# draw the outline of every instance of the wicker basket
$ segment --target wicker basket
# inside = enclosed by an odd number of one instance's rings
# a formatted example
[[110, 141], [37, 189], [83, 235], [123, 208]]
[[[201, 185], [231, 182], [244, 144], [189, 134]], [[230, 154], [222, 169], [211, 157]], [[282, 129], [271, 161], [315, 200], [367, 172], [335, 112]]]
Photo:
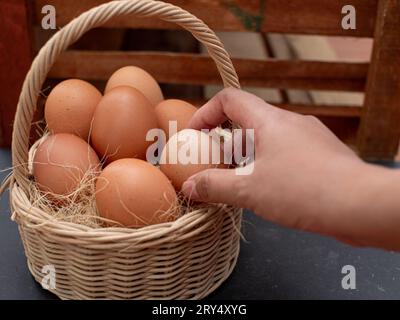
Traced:
[[31, 205], [28, 189], [30, 176], [28, 167], [29, 135], [33, 115], [41, 88], [48, 73], [59, 54], [89, 30], [99, 26], [116, 16], [133, 14], [137, 16], [158, 18], [175, 23], [191, 32], [193, 36], [206, 46], [220, 73], [225, 86], [239, 87], [238, 79], [229, 57], [216, 35], [201, 21], [183, 9], [163, 2], [143, 0], [124, 0], [109, 2], [86, 12], [75, 19], [62, 29], [43, 47], [34, 61], [24, 83], [19, 101], [14, 125], [12, 151], [14, 170], [10, 179], [12, 217], [18, 224], [30, 270], [36, 280], [40, 283], [45, 275], [41, 269], [47, 265], [54, 265], [56, 273], [56, 286], [48, 289], [63, 299], [197, 299], [205, 297], [213, 291], [229, 276], [235, 265], [239, 251], [241, 210], [221, 205], [209, 205], [185, 215], [174, 222], [150, 226], [139, 229], [111, 228], [94, 229], [81, 225], [55, 220], [52, 215]]

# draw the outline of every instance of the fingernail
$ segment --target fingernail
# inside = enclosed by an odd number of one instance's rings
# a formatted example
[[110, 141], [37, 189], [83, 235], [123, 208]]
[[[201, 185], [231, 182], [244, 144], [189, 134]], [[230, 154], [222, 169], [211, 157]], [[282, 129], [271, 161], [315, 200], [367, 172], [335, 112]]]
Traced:
[[183, 183], [181, 191], [190, 199], [194, 200], [198, 200], [199, 198], [199, 196], [196, 189], [196, 184], [194, 180], [190, 179]]

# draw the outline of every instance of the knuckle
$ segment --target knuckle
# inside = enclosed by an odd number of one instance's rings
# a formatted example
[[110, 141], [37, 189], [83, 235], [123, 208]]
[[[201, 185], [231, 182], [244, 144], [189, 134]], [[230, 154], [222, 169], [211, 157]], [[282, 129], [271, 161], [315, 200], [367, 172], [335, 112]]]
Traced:
[[222, 104], [228, 104], [232, 96], [236, 93], [237, 89], [231, 88], [233, 87], [227, 87], [229, 88], [225, 88], [221, 91], [220, 91], [219, 95], [220, 101], [221, 99]]
[[231, 189], [232, 187], [232, 191], [235, 195], [234, 200], [234, 205], [240, 207], [244, 207], [248, 208], [252, 206], [252, 200], [251, 202], [252, 196], [251, 198], [252, 194], [248, 191], [252, 189], [251, 188], [248, 183], [248, 179], [244, 178], [235, 179], [232, 184]]
[[304, 117], [304, 118], [307, 122], [318, 125], [321, 125], [322, 123], [318, 118], [312, 115], [307, 115], [305, 116]]
[[200, 176], [196, 184], [196, 190], [199, 196], [202, 200], [206, 201], [210, 200], [209, 192], [210, 184], [210, 172], [207, 171], [200, 175]]

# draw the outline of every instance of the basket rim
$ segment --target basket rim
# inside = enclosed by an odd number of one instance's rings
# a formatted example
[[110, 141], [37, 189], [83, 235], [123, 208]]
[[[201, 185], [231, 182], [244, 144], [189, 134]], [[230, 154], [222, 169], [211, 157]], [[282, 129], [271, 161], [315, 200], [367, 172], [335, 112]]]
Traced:
[[242, 209], [222, 204], [207, 204], [203, 207], [185, 214], [174, 221], [151, 225], [138, 228], [116, 227], [101, 227], [97, 228], [58, 219], [49, 213], [34, 206], [29, 200], [24, 190], [17, 185], [17, 183], [13, 183], [10, 194], [13, 210], [12, 219], [18, 223], [38, 229], [49, 231], [60, 236], [86, 239], [91, 242], [96, 242], [101, 243], [109, 241], [113, 242], [130, 240], [140, 242], [157, 240], [174, 234], [178, 239], [180, 234], [186, 237], [193, 236], [212, 226], [222, 219], [220, 215], [229, 214], [234, 225], [235, 216], [242, 213]]

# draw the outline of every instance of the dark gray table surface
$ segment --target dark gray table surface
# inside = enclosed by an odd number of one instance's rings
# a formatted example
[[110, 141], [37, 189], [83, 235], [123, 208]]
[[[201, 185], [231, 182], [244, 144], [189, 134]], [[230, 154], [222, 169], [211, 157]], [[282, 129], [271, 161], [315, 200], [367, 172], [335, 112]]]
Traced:
[[[312, 234], [285, 229], [262, 220], [249, 212], [245, 212], [243, 229], [246, 241], [242, 242], [240, 256], [236, 267], [230, 278], [208, 299], [400, 299], [400, 254], [371, 249], [362, 249], [350, 247], [331, 239]], [[56, 299], [54, 295], [44, 290], [34, 280], [27, 268], [26, 260], [16, 224], [10, 220], [10, 213], [7, 193], [1, 199], [0, 232], [0, 299]], [[340, 284], [344, 275], [340, 272], [345, 265], [353, 265], [356, 270], [356, 290], [344, 290]], [[10, 150], [0, 150], [0, 170], [11, 166]], [[1, 178], [6, 175], [3, 171]]]

